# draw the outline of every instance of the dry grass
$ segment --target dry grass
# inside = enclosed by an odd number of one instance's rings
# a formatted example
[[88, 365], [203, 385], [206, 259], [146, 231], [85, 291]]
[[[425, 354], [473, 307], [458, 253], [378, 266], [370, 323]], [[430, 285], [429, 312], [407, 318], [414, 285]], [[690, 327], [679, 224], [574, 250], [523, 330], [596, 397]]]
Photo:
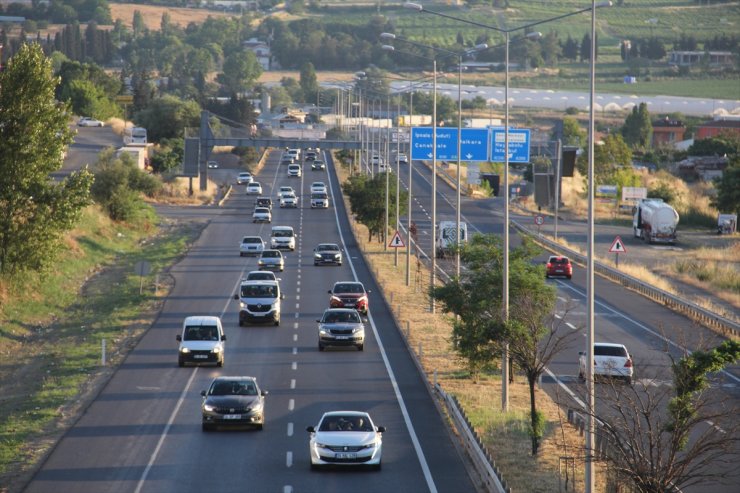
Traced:
[[199, 24], [206, 20], [209, 17], [219, 18], [220, 17], [232, 17], [237, 14], [219, 12], [203, 9], [185, 8], [166, 6], [157, 6], [128, 3], [110, 3], [111, 16], [114, 21], [120, 19], [127, 28], [132, 28], [134, 11], [139, 10], [142, 14], [146, 27], [151, 30], [160, 30], [161, 24], [162, 14], [166, 12], [170, 15], [170, 22], [175, 25], [184, 28], [192, 22]]
[[[476, 382], [468, 376], [464, 365], [452, 350], [450, 344], [451, 325], [448, 317], [440, 313], [430, 314], [427, 293], [430, 278], [429, 273], [424, 264], [417, 264], [412, 255], [411, 286], [405, 286], [406, 252], [400, 250], [398, 266], [394, 266], [394, 253], [383, 249], [383, 245], [376, 242], [369, 244], [367, 228], [352, 222], [353, 232], [393, 312], [399, 326], [405, 334], [408, 328], [408, 343], [419, 359], [429, 380], [436, 379], [447, 392], [457, 396], [476, 429], [487, 445], [507, 481], [514, 491], [551, 492], [559, 490], [558, 459], [562, 456], [582, 456], [583, 439], [567, 421], [554, 401], [543, 390], [537, 390], [538, 407], [546, 416], [548, 427], [539, 455], [533, 458], [530, 453], [531, 444], [527, 433], [529, 405], [528, 387], [520, 376], [510, 388], [510, 411], [506, 413], [500, 411], [501, 396], [499, 375], [483, 377]], [[578, 463], [575, 481], [580, 482], [577, 491], [583, 491], [582, 480], [584, 476], [583, 463]], [[339, 169], [340, 180], [346, 179], [346, 170]], [[604, 491], [604, 484], [598, 483], [596, 491]]]

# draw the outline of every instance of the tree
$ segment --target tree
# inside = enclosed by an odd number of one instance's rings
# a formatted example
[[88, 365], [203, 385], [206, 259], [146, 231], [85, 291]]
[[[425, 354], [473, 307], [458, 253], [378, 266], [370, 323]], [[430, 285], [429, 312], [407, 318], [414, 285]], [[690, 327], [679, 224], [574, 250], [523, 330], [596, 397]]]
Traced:
[[147, 127], [149, 140], [156, 142], [164, 138], [181, 138], [185, 127], [196, 127], [200, 125], [200, 117], [201, 109], [196, 101], [184, 101], [172, 95], [166, 95], [162, 97], [154, 99], [145, 110], [140, 111], [135, 114], [135, 120], [139, 126]]
[[303, 102], [312, 102], [316, 101], [319, 91], [319, 87], [315, 70], [313, 64], [310, 62], [306, 62], [301, 67], [299, 81], [303, 94]]
[[[371, 177], [365, 174], [357, 174], [350, 177], [343, 187], [349, 198], [352, 212], [356, 220], [368, 228], [370, 242], [374, 236], [378, 235], [379, 241], [384, 241], [387, 233], [383, 235], [383, 230], [385, 226], [385, 198], [386, 176], [383, 172]], [[406, 214], [407, 192], [402, 189], [399, 200], [399, 214]], [[389, 197], [395, 197], [396, 191], [396, 180], [392, 178], [389, 182]], [[395, 216], [395, 200], [389, 200], [388, 212], [390, 218]]]
[[653, 129], [648, 108], [646, 103], [642, 102], [638, 106], [634, 106], [630, 115], [628, 115], [621, 129], [621, 133], [626, 143], [631, 146], [644, 148], [649, 146], [651, 139]]
[[113, 148], [109, 148], [100, 153], [95, 172], [95, 180], [91, 190], [92, 194], [96, 201], [108, 214], [110, 218], [116, 221], [130, 221], [135, 219], [139, 210], [147, 207], [141, 197], [142, 192], [151, 198], [161, 187], [161, 182], [154, 176], [138, 168], [132, 157], [126, 152], [118, 159]]
[[689, 155], [696, 156], [735, 156], [740, 154], [740, 136], [733, 134], [724, 133], [714, 137], [697, 140], [689, 147], [688, 151]]
[[656, 387], [641, 381], [633, 385], [614, 384], [601, 386], [598, 399], [601, 404], [601, 411], [592, 415], [600, 421], [599, 434], [606, 441], [606, 460], [621, 477], [630, 479], [638, 493], [660, 493], [736, 476], [735, 467], [738, 456], [737, 447], [740, 440], [737, 406], [718, 389], [709, 389], [709, 375], [737, 362], [740, 357], [740, 343], [728, 341], [708, 351], [695, 351], [671, 362], [673, 385]]
[[469, 369], [474, 374], [492, 363], [499, 353], [503, 343], [508, 343], [511, 358], [525, 374], [530, 388], [530, 429], [533, 455], [537, 453], [543, 430], [543, 418], [537, 410], [535, 388], [538, 379], [552, 359], [578, 334], [572, 330], [559, 331], [553, 315], [556, 301], [556, 290], [545, 282], [543, 268], [532, 261], [539, 253], [539, 249], [531, 240], [524, 238], [521, 245], [510, 252], [509, 280], [510, 310], [508, 322], [503, 320], [503, 251], [500, 237], [489, 235], [474, 235], [469, 243], [460, 250], [460, 258], [467, 268], [462, 276], [432, 290], [432, 296], [441, 302], [443, 311], [455, 315], [451, 340], [455, 351], [467, 361]]
[[50, 174], [62, 168], [63, 162], [62, 153], [73, 140], [74, 133], [69, 127], [69, 107], [55, 100], [55, 88], [59, 80], [52, 76], [51, 63], [37, 43], [22, 45], [0, 74], [0, 158], [0, 207], [3, 212], [0, 216], [0, 273], [10, 273], [28, 270], [40, 270], [50, 265], [61, 250], [62, 235], [74, 226], [82, 209], [90, 203], [90, 190], [92, 175], [86, 170], [74, 173], [60, 182], [50, 181]]
[[239, 50], [232, 53], [226, 57], [223, 64], [222, 73], [218, 74], [217, 81], [224, 85], [228, 93], [240, 93], [249, 89], [262, 73], [262, 68], [253, 52], [248, 50]]
[[[603, 144], [594, 146], [594, 164], [595, 180], [597, 184], [615, 184], [611, 181], [614, 179], [616, 171], [621, 168], [629, 168], [631, 171], [632, 159], [632, 153], [620, 134], [610, 134], [604, 139]], [[587, 175], [587, 170], [588, 158], [587, 153], [583, 153], [577, 160], [577, 164], [579, 171], [585, 178]]]
[[577, 119], [573, 117], [567, 116], [563, 118], [563, 127], [562, 144], [569, 146], [583, 146], [585, 143], [587, 138], [586, 131], [580, 127]]
[[716, 196], [712, 201], [712, 206], [718, 209], [720, 212], [740, 214], [740, 156], [735, 156], [720, 178], [715, 179], [714, 183], [717, 190]]

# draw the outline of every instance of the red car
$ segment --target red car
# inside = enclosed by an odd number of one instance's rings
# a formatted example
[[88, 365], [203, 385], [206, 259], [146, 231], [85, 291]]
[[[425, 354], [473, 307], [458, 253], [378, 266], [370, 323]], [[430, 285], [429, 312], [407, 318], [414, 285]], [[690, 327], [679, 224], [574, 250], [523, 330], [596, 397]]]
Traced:
[[351, 282], [339, 282], [335, 283], [333, 289], [329, 290], [330, 298], [330, 308], [354, 308], [363, 315], [367, 315], [369, 307], [368, 295], [371, 291], [366, 291], [362, 282]]
[[546, 267], [546, 278], [550, 278], [552, 276], [564, 276], [568, 279], [572, 279], [572, 264], [569, 258], [562, 256], [551, 256], [547, 262]]

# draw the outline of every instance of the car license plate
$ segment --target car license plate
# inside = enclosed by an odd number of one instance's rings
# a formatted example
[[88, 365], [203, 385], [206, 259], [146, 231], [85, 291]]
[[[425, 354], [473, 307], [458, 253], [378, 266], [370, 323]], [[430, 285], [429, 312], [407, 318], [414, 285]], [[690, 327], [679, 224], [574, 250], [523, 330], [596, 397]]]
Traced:
[[349, 336], [335, 336], [336, 339], [341, 340], [345, 340], [349, 338]]
[[345, 307], [349, 307], [353, 308], [355, 305], [355, 303], [345, 303], [344, 305]]
[[206, 355], [194, 355], [194, 359], [206, 359], [209, 357]]
[[226, 414], [228, 415], [224, 415], [223, 419], [228, 420], [237, 420], [241, 418], [241, 415], [239, 414]]
[[355, 459], [357, 458], [357, 454], [355, 453], [336, 453], [335, 456], [336, 459]]

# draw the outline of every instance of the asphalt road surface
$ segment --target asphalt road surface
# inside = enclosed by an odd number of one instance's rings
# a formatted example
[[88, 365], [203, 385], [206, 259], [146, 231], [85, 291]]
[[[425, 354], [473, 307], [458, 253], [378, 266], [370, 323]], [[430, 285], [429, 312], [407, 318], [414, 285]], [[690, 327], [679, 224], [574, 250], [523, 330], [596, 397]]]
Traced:
[[[237, 248], [242, 235], [257, 233], [268, 239], [270, 226], [251, 224], [252, 199], [239, 185], [223, 207], [172, 208], [162, 212], [178, 216], [205, 217], [209, 223], [186, 257], [173, 268], [174, 288], [152, 328], [148, 331], [74, 427], [65, 435], [27, 487], [26, 492], [178, 492], [182, 491], [265, 492], [364, 492], [393, 491], [467, 492], [476, 491], [420, 374], [416, 368], [351, 237], [341, 234], [350, 230], [341, 201], [336, 200], [338, 184], [333, 173], [306, 170], [302, 178], [290, 178], [275, 154], [258, 177], [268, 195], [285, 183], [294, 186], [302, 196], [300, 209], [273, 209], [273, 225], [293, 225], [299, 237], [296, 252], [286, 252], [286, 271], [280, 274], [284, 294], [281, 326], [237, 326], [238, 303], [232, 297], [243, 274], [256, 268], [256, 258], [240, 258]], [[382, 471], [310, 471], [306, 426], [316, 424], [323, 411], [353, 409], [369, 411], [377, 425], [386, 426]], [[253, 375], [269, 393], [266, 403], [266, 422], [264, 431], [223, 431], [203, 433], [200, 424], [200, 392], [218, 375]], [[328, 290], [335, 281], [356, 278], [372, 291], [364, 352], [346, 349], [317, 351], [317, 319], [328, 305]], [[177, 334], [185, 317], [198, 314], [222, 316], [227, 336], [224, 367], [177, 367]], [[342, 267], [313, 266], [312, 248], [326, 240], [345, 244], [347, 261]], [[312, 180], [330, 181], [332, 194], [330, 210], [311, 210], [308, 203], [308, 189]]]

